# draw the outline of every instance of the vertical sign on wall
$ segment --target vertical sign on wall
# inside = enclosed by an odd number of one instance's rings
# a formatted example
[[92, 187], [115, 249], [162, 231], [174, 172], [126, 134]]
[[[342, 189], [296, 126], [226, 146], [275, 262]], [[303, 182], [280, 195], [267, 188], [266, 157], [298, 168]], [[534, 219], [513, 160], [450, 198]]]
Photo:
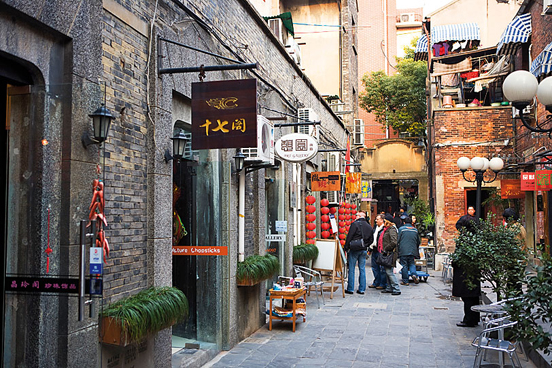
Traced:
[[521, 190], [524, 191], [535, 191], [536, 186], [535, 183], [535, 173], [533, 172], [522, 172], [521, 175]]
[[372, 181], [370, 180], [366, 181], [362, 181], [361, 186], [361, 200], [364, 201], [370, 201], [372, 198]]
[[546, 191], [552, 189], [552, 170], [537, 170], [535, 173], [535, 180], [536, 190], [544, 190]]

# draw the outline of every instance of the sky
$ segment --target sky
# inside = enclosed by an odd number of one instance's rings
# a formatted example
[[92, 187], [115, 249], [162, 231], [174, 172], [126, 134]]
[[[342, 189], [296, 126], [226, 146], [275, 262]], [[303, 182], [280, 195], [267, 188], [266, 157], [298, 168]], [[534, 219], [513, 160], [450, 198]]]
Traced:
[[397, 9], [405, 8], [409, 8], [424, 7], [424, 16], [438, 9], [444, 5], [445, 5], [453, 0], [396, 0]]

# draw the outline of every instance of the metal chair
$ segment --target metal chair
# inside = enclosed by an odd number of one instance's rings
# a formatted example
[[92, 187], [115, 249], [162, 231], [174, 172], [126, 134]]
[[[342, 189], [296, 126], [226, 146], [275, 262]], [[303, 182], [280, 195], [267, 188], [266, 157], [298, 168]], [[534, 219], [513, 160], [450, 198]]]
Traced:
[[442, 273], [443, 283], [446, 283], [448, 279], [452, 280], [453, 274], [453, 269], [451, 261], [449, 257], [450, 256], [446, 256], [443, 261], [442, 264]]
[[319, 291], [322, 297], [323, 304], [325, 305], [325, 302], [323, 292], [323, 287], [324, 281], [323, 281], [321, 273], [315, 270], [313, 270], [304, 266], [294, 265], [294, 269], [296, 277], [303, 277], [305, 281], [304, 285], [307, 289], [309, 297], [310, 295], [310, 291], [312, 287], [314, 287], [317, 299], [318, 307], [320, 309], [320, 304], [319, 300], [318, 291]]
[[[509, 321], [508, 316], [507, 316], [488, 321], [490, 326], [495, 326], [486, 328], [473, 340], [472, 345], [477, 348], [473, 368], [481, 367], [482, 358], [489, 350], [498, 352], [499, 354], [506, 353], [509, 357], [514, 368], [518, 367], [522, 368], [519, 358], [516, 351], [517, 347], [517, 342], [511, 342], [504, 339], [504, 331], [514, 326], [519, 322], [515, 321]], [[492, 332], [498, 332], [498, 338], [491, 337]]]

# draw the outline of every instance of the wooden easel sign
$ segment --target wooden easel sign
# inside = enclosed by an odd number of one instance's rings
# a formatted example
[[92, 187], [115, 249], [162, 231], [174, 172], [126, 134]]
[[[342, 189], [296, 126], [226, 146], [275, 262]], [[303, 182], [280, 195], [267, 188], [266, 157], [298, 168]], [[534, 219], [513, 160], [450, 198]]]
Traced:
[[329, 272], [331, 279], [331, 288], [330, 299], [333, 299], [333, 294], [335, 287], [337, 287], [336, 283], [341, 283], [343, 297], [345, 297], [343, 270], [343, 263], [339, 247], [340, 247], [338, 239], [316, 239], [316, 245], [319, 250], [318, 257], [313, 262], [313, 269], [323, 272]]

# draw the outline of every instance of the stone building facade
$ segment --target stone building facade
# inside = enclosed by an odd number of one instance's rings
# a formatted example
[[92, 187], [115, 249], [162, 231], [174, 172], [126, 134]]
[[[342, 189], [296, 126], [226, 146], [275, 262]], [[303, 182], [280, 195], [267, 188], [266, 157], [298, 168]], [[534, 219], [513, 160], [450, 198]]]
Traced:
[[[214, 54], [246, 63], [257, 63], [257, 69], [205, 72], [204, 81], [256, 78], [258, 114], [280, 119], [296, 115], [298, 107], [311, 106], [321, 119], [321, 143], [344, 148], [348, 131], [247, 0], [199, 1], [160, 0], [155, 2], [114, 0], [47, 3], [14, 0], [0, 2], [0, 80], [5, 113], [6, 171], [9, 175], [3, 185], [8, 200], [5, 206], [8, 226], [4, 232], [6, 276], [35, 275], [61, 278], [79, 275], [80, 221], [88, 219], [93, 179], [101, 179], [105, 185], [106, 236], [112, 249], [103, 268], [103, 293], [87, 304], [83, 320], [78, 319], [78, 298], [56, 294], [5, 292], [3, 366], [67, 367], [135, 364], [139, 366], [167, 367], [171, 365], [171, 334], [214, 344], [219, 349], [229, 349], [265, 323], [265, 284], [237, 288], [235, 275], [238, 257], [238, 175], [233, 161], [238, 149], [191, 150], [182, 160], [165, 161], [165, 151], [172, 151], [171, 139], [177, 130], [190, 134], [192, 83], [199, 82], [198, 73], [159, 74], [158, 68], [179, 68], [229, 64]], [[288, 231], [278, 253], [282, 275], [291, 273], [291, 245], [304, 238], [290, 202], [290, 191], [296, 191], [299, 210], [304, 197], [305, 164], [281, 163], [246, 174], [246, 256], [266, 253], [265, 234], [272, 233], [275, 220], [288, 220]], [[98, 343], [98, 312], [106, 305], [151, 286], [172, 285], [184, 289], [190, 303], [191, 318], [183, 324], [164, 330], [141, 345], [123, 349]], [[228, 256], [172, 256], [174, 187], [176, 178], [183, 187], [190, 245], [227, 246]], [[114, 116], [106, 143], [83, 148], [80, 137], [91, 130], [89, 114], [103, 103]], [[276, 127], [275, 140], [297, 128]], [[51, 245], [53, 252], [47, 257], [44, 244]], [[320, 157], [314, 158], [312, 165], [319, 164]], [[183, 45], [211, 53], [198, 52]]]

